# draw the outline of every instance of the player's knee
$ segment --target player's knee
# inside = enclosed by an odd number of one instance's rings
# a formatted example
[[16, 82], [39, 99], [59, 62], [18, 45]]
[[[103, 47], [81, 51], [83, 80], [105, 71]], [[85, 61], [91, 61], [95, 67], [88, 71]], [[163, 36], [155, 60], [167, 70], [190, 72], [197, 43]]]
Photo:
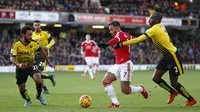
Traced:
[[153, 77], [152, 80], [156, 83], [160, 80], [155, 77]]
[[130, 94], [129, 89], [124, 88], [126, 89], [122, 88], [121, 91], [123, 93], [126, 95], [129, 95]]
[[111, 84], [111, 81], [104, 79], [102, 82], [102, 83], [104, 86], [105, 87]]
[[25, 83], [20, 84], [18, 86], [20, 91], [26, 90], [25, 89]]

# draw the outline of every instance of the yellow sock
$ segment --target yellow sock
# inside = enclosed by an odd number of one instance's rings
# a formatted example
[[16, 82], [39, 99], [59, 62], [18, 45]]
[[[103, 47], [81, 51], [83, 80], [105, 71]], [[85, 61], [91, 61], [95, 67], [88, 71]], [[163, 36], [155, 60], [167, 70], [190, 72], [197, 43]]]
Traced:
[[50, 76], [48, 74], [44, 73], [42, 73], [42, 78], [45, 79], [50, 78]]

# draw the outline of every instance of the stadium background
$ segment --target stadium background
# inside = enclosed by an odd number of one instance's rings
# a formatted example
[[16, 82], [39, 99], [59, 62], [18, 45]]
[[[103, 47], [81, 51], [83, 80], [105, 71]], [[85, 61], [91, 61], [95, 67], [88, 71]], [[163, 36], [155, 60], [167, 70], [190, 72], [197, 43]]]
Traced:
[[[33, 20], [40, 20], [42, 23], [42, 30], [47, 30], [56, 41], [56, 44], [50, 49], [51, 53], [50, 58], [53, 63], [56, 64], [59, 71], [66, 71], [64, 72], [54, 72], [58, 81], [58, 85], [54, 88], [50, 88], [52, 95], [46, 96], [48, 101], [54, 106], [39, 107], [37, 103], [31, 108], [26, 109], [23, 111], [33, 111], [37, 109], [42, 112], [46, 111], [50, 112], [57, 111], [84, 111], [77, 107], [77, 102], [80, 95], [85, 94], [89, 94], [93, 97], [94, 103], [93, 108], [85, 111], [106, 111], [101, 109], [105, 104], [104, 100], [105, 95], [102, 87], [99, 89], [104, 72], [101, 73], [93, 83], [90, 79], [83, 80], [81, 76], [81, 72], [69, 72], [72, 71], [83, 71], [85, 63], [80, 54], [80, 48], [81, 42], [85, 40], [85, 34], [87, 33], [91, 34], [92, 39], [99, 43], [100, 42], [105, 42], [112, 38], [108, 31], [107, 24], [114, 20], [118, 20], [122, 25], [122, 30], [127, 32], [134, 36], [138, 36], [143, 33], [148, 27], [148, 18], [151, 13], [155, 11], [162, 12], [164, 16], [162, 23], [165, 25], [170, 35], [172, 41], [181, 53], [186, 71], [186, 75], [181, 79], [195, 96], [199, 96], [199, 90], [198, 86], [193, 86], [194, 84], [199, 83], [199, 76], [196, 70], [200, 69], [200, 31], [199, 27], [200, 11], [200, 0], [28, 0], [0, 0], [0, 73], [0, 82], [2, 82], [0, 91], [1, 103], [0, 109], [4, 109], [1, 111], [22, 111], [20, 107], [22, 103], [15, 85], [14, 74], [9, 72], [14, 72], [15, 68], [9, 60], [10, 54], [10, 48], [13, 42], [20, 38], [20, 28], [27, 24], [32, 25]], [[127, 104], [125, 111], [130, 111], [134, 109], [138, 112], [143, 112], [143, 110], [157, 112], [164, 111], [169, 112], [174, 111], [181, 112], [185, 110], [193, 112], [197, 112], [199, 110], [198, 106], [192, 109], [180, 108], [183, 99], [179, 98], [176, 104], [172, 105], [172, 107], [164, 104], [162, 99], [166, 98], [166, 93], [156, 87], [151, 80], [152, 69], [154, 69], [156, 63], [161, 56], [157, 50], [153, 47], [149, 41], [144, 41], [146, 42], [131, 46], [131, 59], [135, 65], [135, 70], [151, 70], [149, 71], [136, 72], [133, 80], [134, 84], [141, 83], [148, 85], [149, 90], [153, 91], [151, 94], [153, 98], [149, 101], [138, 101], [140, 98], [133, 96], [138, 102], [133, 102], [134, 106], [125, 102], [130, 99], [120, 94], [118, 98], [121, 98], [123, 103]], [[112, 50], [110, 49], [105, 50], [101, 49], [101, 56], [100, 58], [101, 70], [105, 70], [112, 64], [114, 64], [114, 56]], [[28, 87], [30, 92], [34, 93], [34, 86], [32, 82], [28, 82]], [[118, 83], [113, 86], [119, 88]], [[62, 99], [56, 103], [55, 99]], [[47, 71], [53, 71], [49, 67]], [[76, 84], [72, 84], [74, 80], [76, 80]], [[106, 103], [110, 103], [108, 97]], [[117, 90], [118, 95], [121, 91]], [[73, 109], [66, 110], [68, 107]], [[159, 103], [154, 104], [156, 100]], [[65, 104], [62, 100], [66, 100]], [[185, 80], [190, 79], [191, 81]], [[74, 100], [75, 97], [77, 101]]]

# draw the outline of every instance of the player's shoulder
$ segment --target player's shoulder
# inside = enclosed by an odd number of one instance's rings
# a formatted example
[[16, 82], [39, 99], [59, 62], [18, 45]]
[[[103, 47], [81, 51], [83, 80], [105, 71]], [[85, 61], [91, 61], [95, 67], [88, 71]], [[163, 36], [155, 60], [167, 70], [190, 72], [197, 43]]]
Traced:
[[48, 34], [48, 31], [41, 30], [41, 33], [44, 34]]
[[94, 40], [90, 40], [90, 44], [91, 43], [97, 44], [96, 43]]
[[32, 39], [31, 40], [31, 44], [37, 44], [38, 46], [38, 42]]
[[15, 41], [14, 40], [13, 45], [16, 45], [21, 44], [21, 40], [19, 39]]

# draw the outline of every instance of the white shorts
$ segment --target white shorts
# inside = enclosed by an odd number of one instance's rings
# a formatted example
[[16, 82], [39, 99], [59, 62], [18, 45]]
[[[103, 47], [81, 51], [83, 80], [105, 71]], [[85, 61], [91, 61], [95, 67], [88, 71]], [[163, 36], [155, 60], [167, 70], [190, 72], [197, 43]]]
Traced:
[[85, 57], [86, 64], [89, 65], [93, 65], [94, 61], [94, 57]]
[[99, 64], [99, 57], [94, 57], [94, 64]]
[[110, 68], [109, 68], [107, 72], [109, 72], [113, 73], [116, 77], [118, 79], [120, 79], [120, 81], [130, 81], [131, 83], [131, 78], [133, 70], [133, 64], [131, 60], [130, 60], [126, 62], [121, 64], [116, 64]]

